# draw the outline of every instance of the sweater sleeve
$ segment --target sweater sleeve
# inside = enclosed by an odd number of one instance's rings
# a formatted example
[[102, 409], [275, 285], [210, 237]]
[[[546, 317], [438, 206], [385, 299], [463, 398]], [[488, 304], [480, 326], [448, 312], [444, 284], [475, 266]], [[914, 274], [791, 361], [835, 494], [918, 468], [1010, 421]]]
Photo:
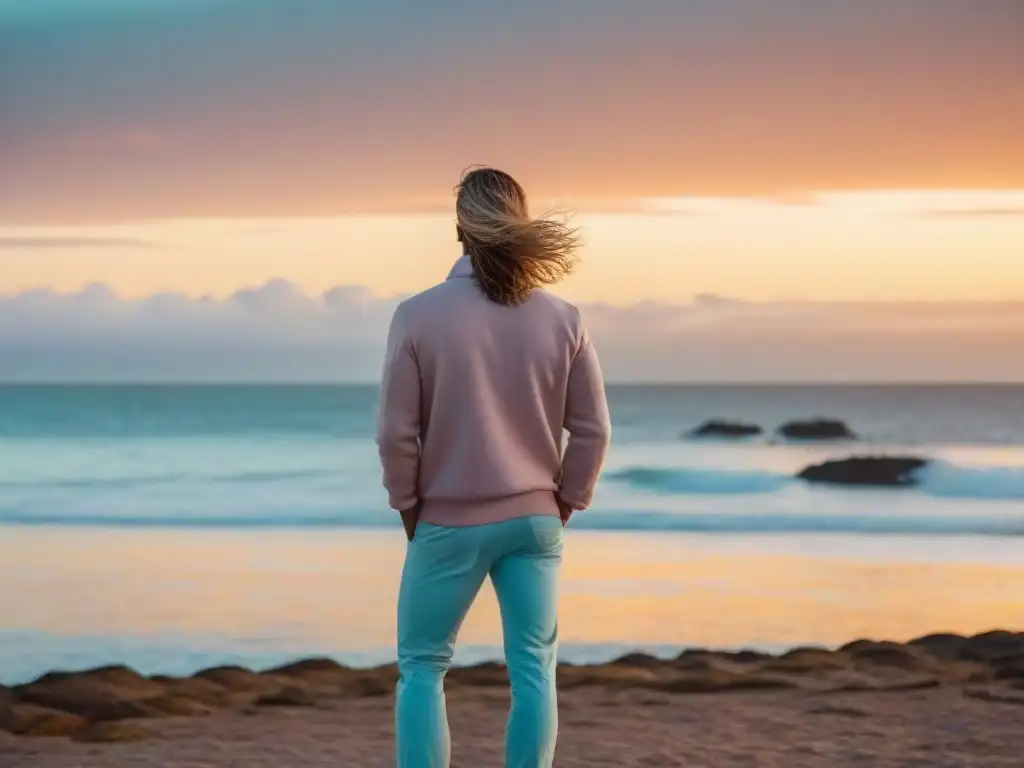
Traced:
[[597, 355], [588, 336], [584, 334], [583, 342], [574, 360], [569, 374], [564, 427], [570, 434], [563, 457], [559, 497], [574, 510], [582, 510], [590, 505], [597, 480], [610, 441], [611, 427], [602, 374]]
[[418, 479], [420, 462], [421, 382], [419, 368], [401, 304], [393, 316], [389, 330], [382, 377], [377, 423], [376, 441], [383, 472], [383, 484], [388, 493], [390, 506], [399, 511], [410, 510], [418, 504]]

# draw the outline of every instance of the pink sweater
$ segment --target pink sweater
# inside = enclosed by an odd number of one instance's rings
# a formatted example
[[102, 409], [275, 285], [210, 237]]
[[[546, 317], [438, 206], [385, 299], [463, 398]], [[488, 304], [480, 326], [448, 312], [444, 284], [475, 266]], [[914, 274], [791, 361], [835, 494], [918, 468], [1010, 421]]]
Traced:
[[[404, 511], [422, 503], [420, 519], [437, 525], [456, 526], [494, 522], [529, 515], [558, 515], [555, 493], [577, 511], [589, 505], [610, 438], [610, 421], [599, 362], [575, 307], [539, 289], [519, 306], [508, 307], [489, 301], [475, 283], [470, 259], [463, 255], [444, 282], [399, 304], [390, 327], [381, 390], [377, 440], [390, 507]], [[570, 434], [563, 454], [563, 427]]]

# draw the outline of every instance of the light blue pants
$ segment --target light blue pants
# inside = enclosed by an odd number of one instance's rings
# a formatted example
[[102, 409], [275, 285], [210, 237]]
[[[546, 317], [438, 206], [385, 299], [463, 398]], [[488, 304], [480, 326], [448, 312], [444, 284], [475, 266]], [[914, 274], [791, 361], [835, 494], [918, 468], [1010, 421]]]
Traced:
[[555, 679], [557, 638], [557, 578], [561, 559], [563, 526], [558, 516], [531, 516], [491, 524], [463, 527], [443, 527], [420, 523], [408, 548], [402, 575], [398, 608], [398, 654], [399, 678], [396, 703], [397, 761], [399, 768], [448, 768], [451, 747], [442, 682], [450, 664], [459, 627], [486, 577], [490, 575], [500, 607], [506, 660], [511, 686], [512, 702], [506, 733], [506, 768], [551, 768], [558, 726]]

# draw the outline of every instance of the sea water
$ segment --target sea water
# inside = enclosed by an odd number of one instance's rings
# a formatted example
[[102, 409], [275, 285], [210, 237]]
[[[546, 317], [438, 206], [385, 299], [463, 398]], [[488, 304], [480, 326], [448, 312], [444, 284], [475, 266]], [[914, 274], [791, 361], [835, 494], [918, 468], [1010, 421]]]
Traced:
[[[575, 516], [569, 530], [563, 591], [563, 655], [582, 660], [637, 647], [669, 651], [690, 644], [775, 647], [803, 642], [842, 643], [847, 634], [904, 635], [943, 629], [970, 631], [1024, 620], [1024, 387], [1004, 386], [659, 386], [611, 386], [609, 393], [615, 436], [593, 509]], [[125, 660], [152, 671], [181, 671], [230, 659], [259, 664], [319, 651], [358, 664], [393, 658], [393, 594], [404, 546], [396, 515], [385, 508], [373, 438], [377, 388], [370, 386], [0, 386], [0, 681], [51, 669]], [[853, 455], [912, 455], [930, 460], [911, 489], [864, 490], [810, 485], [795, 477], [806, 465]], [[858, 434], [857, 440], [826, 444], [786, 442], [775, 431], [786, 420], [815, 416], [841, 418]], [[486, 594], [466, 624], [461, 659], [492, 657], [501, 651], [492, 597]], [[766, 435], [743, 441], [693, 440], [685, 433], [707, 418], [737, 419], [762, 425]]]

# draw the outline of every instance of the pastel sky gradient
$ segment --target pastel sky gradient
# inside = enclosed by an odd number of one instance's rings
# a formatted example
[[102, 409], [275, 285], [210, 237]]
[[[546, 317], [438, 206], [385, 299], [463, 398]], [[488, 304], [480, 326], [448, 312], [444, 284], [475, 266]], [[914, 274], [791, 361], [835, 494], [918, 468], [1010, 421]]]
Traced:
[[[339, 285], [382, 307], [441, 278], [456, 255], [451, 192], [462, 168], [480, 162], [504, 167], [525, 183], [536, 209], [573, 211], [586, 241], [580, 271], [558, 291], [601, 314], [654, 306], [682, 317], [706, 295], [729, 297], [747, 307], [812, 306], [820, 311], [916, 318], [921, 301], [960, 330], [975, 322], [951, 307], [963, 302], [981, 315], [992, 354], [976, 378], [1024, 379], [1024, 370], [992, 362], [1020, 340], [1020, 303], [1024, 300], [1024, 4], [1017, 0], [775, 0], [577, 0], [480, 3], [461, 0], [54, 0], [0, 0], [0, 316], [52, 290], [77, 307], [104, 286], [103, 301], [138, 308], [168, 293], [190, 303], [231, 302], [237, 291], [281, 278], [310, 301]], [[927, 366], [900, 374], [896, 351], [868, 365], [866, 379], [938, 375]], [[775, 379], [786, 371], [729, 365], [722, 376]], [[966, 347], [959, 359], [956, 378], [971, 378]], [[53, 318], [34, 305], [33, 321], [52, 329]], [[25, 367], [0, 372], [0, 379], [30, 376]], [[652, 362], [647, 377], [669, 376]], [[366, 349], [380, 333], [367, 325]]]

